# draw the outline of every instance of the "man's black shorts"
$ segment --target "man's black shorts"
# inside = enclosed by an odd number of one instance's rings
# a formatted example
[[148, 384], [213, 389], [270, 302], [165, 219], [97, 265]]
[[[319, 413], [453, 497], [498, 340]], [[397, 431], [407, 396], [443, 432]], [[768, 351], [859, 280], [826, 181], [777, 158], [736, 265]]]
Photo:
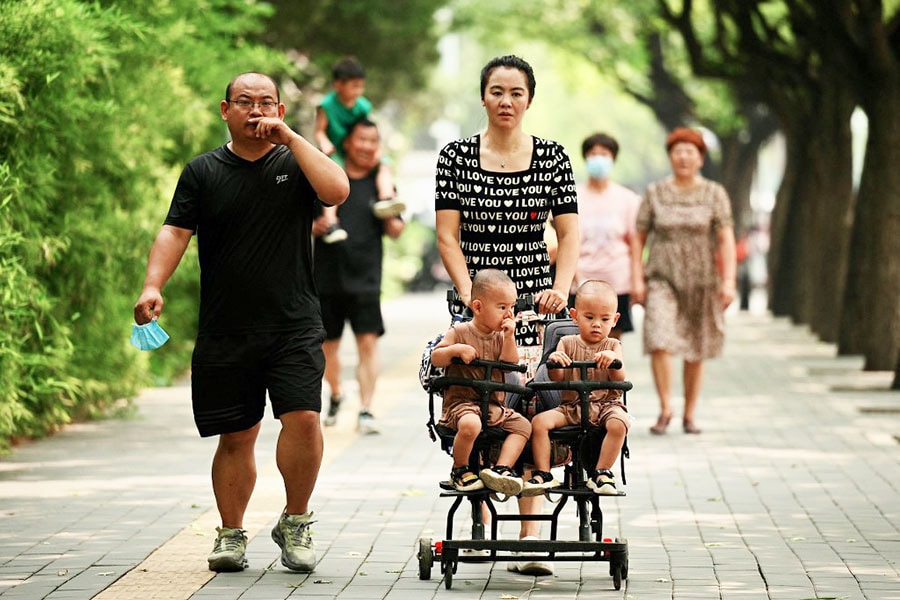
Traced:
[[200, 435], [204, 437], [247, 430], [257, 424], [263, 418], [267, 391], [275, 418], [294, 410], [321, 411], [321, 388], [325, 362], [321, 346], [324, 339], [324, 328], [313, 327], [295, 331], [244, 335], [204, 336], [197, 339], [192, 358], [192, 398], [195, 422]]
[[346, 293], [332, 294], [320, 294], [320, 301], [322, 316], [327, 340], [339, 339], [342, 334], [345, 321], [349, 320], [354, 334], [374, 333], [380, 336], [385, 333], [380, 301], [380, 294], [375, 292], [359, 294]]

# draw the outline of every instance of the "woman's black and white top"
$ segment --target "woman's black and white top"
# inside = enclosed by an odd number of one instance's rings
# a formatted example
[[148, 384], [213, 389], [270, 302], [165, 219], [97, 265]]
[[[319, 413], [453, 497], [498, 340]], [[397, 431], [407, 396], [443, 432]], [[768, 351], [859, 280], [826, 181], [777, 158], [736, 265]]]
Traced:
[[[437, 165], [435, 210], [455, 210], [460, 212], [460, 243], [471, 277], [482, 268], [495, 268], [505, 271], [516, 284], [519, 295], [533, 294], [552, 287], [552, 279], [544, 235], [548, 217], [577, 212], [577, 198], [570, 160], [562, 146], [554, 141], [533, 137], [533, 151], [528, 170], [507, 173], [483, 170], [480, 160], [480, 134], [446, 144], [440, 153]], [[533, 346], [539, 343], [534, 325], [526, 324], [517, 329], [517, 343], [521, 346]]]

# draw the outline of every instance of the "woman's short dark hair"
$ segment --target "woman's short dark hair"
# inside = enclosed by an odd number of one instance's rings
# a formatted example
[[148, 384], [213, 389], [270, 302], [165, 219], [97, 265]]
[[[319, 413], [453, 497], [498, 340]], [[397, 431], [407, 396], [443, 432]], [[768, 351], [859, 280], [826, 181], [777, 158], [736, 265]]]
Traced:
[[523, 72], [526, 76], [529, 95], [529, 100], [533, 100], [535, 93], [536, 83], [532, 67], [524, 60], [514, 55], [507, 55], [494, 58], [487, 63], [482, 70], [480, 83], [481, 97], [483, 98], [491, 72], [496, 68], [503, 67], [517, 69]]
[[610, 151], [615, 161], [619, 150], [619, 144], [613, 137], [605, 133], [594, 133], [586, 138], [582, 143], [582, 157], [586, 158], [589, 151], [598, 145], [603, 147]]

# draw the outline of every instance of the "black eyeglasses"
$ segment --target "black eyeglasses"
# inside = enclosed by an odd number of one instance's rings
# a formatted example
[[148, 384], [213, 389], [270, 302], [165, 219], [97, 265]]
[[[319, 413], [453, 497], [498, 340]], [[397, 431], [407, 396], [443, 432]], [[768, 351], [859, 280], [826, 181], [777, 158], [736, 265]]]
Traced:
[[248, 110], [257, 105], [262, 111], [269, 111], [277, 107], [279, 103], [274, 101], [266, 101], [256, 102], [243, 99], [238, 100], [227, 100], [225, 101], [235, 105], [243, 110]]

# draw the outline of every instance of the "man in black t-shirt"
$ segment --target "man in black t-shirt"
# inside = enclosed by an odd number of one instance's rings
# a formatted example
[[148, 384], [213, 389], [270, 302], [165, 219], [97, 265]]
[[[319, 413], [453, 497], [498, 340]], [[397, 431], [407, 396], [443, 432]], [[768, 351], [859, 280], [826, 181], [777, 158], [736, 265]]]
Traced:
[[358, 354], [357, 378], [361, 405], [356, 427], [363, 433], [379, 433], [371, 409], [379, 366], [376, 341], [384, 332], [380, 301], [383, 251], [382, 235], [397, 238], [406, 226], [400, 217], [389, 216], [382, 220], [376, 217], [371, 208], [377, 197], [376, 178], [379, 162], [379, 133], [374, 123], [363, 118], [352, 125], [343, 143], [345, 151], [345, 169], [350, 181], [350, 193], [346, 202], [338, 208], [338, 219], [349, 235], [343, 242], [325, 244], [321, 237], [329, 230], [325, 219], [321, 217], [313, 224], [315, 268], [315, 280], [319, 292], [326, 337], [323, 347], [326, 359], [325, 378], [331, 389], [330, 404], [324, 425], [334, 425], [343, 396], [340, 379], [341, 369], [338, 352], [345, 321], [349, 320], [356, 339]]
[[166, 220], [151, 249], [142, 292], [134, 308], [135, 321], [141, 325], [161, 316], [164, 304], [161, 290], [177, 267], [193, 235], [197, 236], [201, 281], [199, 330], [192, 359], [192, 399], [195, 422], [201, 436], [219, 436], [212, 467], [212, 484], [221, 521], [213, 551], [207, 559], [212, 571], [241, 571], [247, 566], [243, 519], [256, 479], [254, 452], [268, 393], [274, 416], [282, 422], [275, 457], [286, 488], [286, 506], [271, 535], [281, 548], [281, 563], [295, 571], [312, 572], [316, 562], [308, 504], [321, 465], [323, 442], [319, 418], [324, 357], [320, 346], [324, 336], [312, 271], [310, 232], [318, 200], [334, 206], [343, 203], [350, 189], [341, 168], [283, 122], [284, 111], [274, 79], [258, 73], [244, 73], [232, 79], [220, 104], [221, 119], [226, 122], [232, 141], [189, 162], [180, 176]]

